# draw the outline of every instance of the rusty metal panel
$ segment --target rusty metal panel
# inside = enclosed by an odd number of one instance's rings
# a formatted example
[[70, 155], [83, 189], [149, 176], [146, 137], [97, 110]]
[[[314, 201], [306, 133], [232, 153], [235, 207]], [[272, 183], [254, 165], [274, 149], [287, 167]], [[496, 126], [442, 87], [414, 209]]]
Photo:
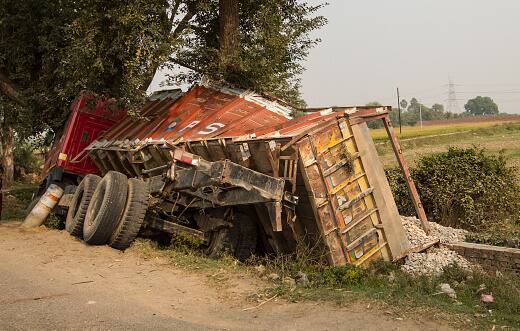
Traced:
[[126, 118], [104, 135], [102, 139], [106, 141], [139, 141], [147, 139], [154, 141], [166, 140], [171, 142], [184, 141], [190, 141], [220, 137], [236, 137], [253, 133], [258, 129], [284, 123], [289, 121], [288, 111], [272, 104], [268, 107], [263, 103], [259, 103], [257, 98], [252, 99], [245, 95], [241, 95], [239, 90], [221, 90], [200, 85], [194, 87], [177, 100], [171, 97], [160, 100], [150, 101], [140, 112], [143, 119]]
[[363, 159], [358, 151], [354, 135], [346, 119], [339, 119], [327, 126], [303, 138], [296, 143], [301, 160], [302, 172], [314, 211], [316, 220], [319, 225], [322, 237], [328, 246], [329, 259], [332, 264], [340, 264], [349, 263], [357, 265], [362, 265], [367, 261], [379, 258], [391, 259], [392, 254], [389, 250], [381, 220], [381, 215], [373, 195], [380, 187], [371, 185], [367, 177], [365, 170], [367, 160]]

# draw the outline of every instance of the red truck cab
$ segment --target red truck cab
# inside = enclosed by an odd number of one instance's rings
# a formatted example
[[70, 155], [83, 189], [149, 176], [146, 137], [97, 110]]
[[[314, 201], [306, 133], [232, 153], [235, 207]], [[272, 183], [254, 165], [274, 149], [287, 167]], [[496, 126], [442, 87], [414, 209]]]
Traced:
[[52, 183], [58, 184], [65, 189], [67, 185], [76, 185], [85, 174], [94, 173], [99, 173], [99, 171], [91, 159], [86, 155], [78, 156], [89, 144], [123, 118], [126, 114], [126, 110], [120, 108], [114, 99], [104, 100], [98, 97], [92, 92], [86, 91], [82, 91], [79, 96], [75, 99], [71, 106], [71, 111], [61, 136], [53, 145], [49, 153], [46, 158], [41, 175], [41, 182], [40, 189], [44, 189]]

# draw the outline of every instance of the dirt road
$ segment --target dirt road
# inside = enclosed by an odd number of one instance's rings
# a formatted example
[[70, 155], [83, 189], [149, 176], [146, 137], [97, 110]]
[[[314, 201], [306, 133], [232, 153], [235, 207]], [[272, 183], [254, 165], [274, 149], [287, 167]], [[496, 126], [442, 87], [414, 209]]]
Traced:
[[220, 287], [209, 284], [207, 276], [173, 267], [169, 262], [158, 259], [145, 260], [137, 253], [130, 251], [123, 253], [104, 246], [98, 247], [87, 246], [64, 232], [42, 229], [31, 231], [18, 230], [16, 222], [0, 223], [0, 330], [61, 330], [78, 329], [97, 330], [162, 329], [203, 330], [357, 330], [450, 330], [431, 321], [411, 320], [398, 320], [375, 309], [367, 309], [364, 304], [353, 308], [343, 308], [327, 303], [288, 303], [281, 300], [274, 300], [258, 308], [244, 311], [245, 307], [256, 306], [246, 297], [259, 289], [254, 280], [236, 279], [232, 286]]

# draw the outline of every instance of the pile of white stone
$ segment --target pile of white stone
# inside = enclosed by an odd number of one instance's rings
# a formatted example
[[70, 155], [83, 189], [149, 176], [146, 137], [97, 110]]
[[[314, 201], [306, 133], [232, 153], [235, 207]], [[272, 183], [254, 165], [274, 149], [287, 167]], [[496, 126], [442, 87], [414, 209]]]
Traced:
[[431, 231], [427, 236], [422, 228], [420, 220], [414, 217], [402, 217], [402, 221], [408, 238], [412, 247], [414, 247], [431, 242], [436, 239], [440, 239], [440, 247], [432, 247], [422, 252], [409, 254], [405, 259], [405, 263], [401, 267], [404, 271], [418, 275], [437, 275], [442, 273], [443, 268], [452, 264], [457, 264], [461, 267], [467, 269], [471, 269], [472, 265], [464, 258], [455, 252], [443, 246], [445, 244], [464, 241], [468, 231], [446, 227], [430, 221]]

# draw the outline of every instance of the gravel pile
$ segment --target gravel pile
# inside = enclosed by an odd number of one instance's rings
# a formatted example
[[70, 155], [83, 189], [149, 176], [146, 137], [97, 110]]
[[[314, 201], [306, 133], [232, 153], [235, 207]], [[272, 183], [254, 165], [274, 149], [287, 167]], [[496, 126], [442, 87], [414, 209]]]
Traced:
[[401, 267], [401, 269], [409, 273], [417, 275], [438, 275], [442, 273], [444, 267], [446, 267], [452, 264], [456, 264], [465, 269], [470, 270], [472, 266], [467, 260], [455, 252], [445, 247], [437, 248], [433, 247], [420, 253], [413, 253], [407, 256], [405, 262]]
[[415, 217], [407, 217], [401, 216], [403, 224], [407, 233], [407, 236], [413, 246], [415, 246], [432, 240], [438, 238], [442, 244], [458, 242], [464, 241], [468, 233], [468, 231], [461, 229], [457, 229], [443, 226], [434, 222], [430, 222], [431, 231], [429, 236], [423, 231], [420, 220]]
[[420, 220], [414, 217], [402, 217], [402, 221], [408, 238], [413, 247], [429, 242], [436, 239], [440, 239], [441, 244], [440, 248], [432, 247], [420, 253], [412, 253], [407, 256], [404, 263], [401, 268], [407, 272], [418, 275], [437, 275], [441, 273], [443, 268], [454, 263], [465, 269], [471, 269], [472, 265], [464, 258], [455, 252], [447, 248], [441, 245], [444, 244], [464, 241], [468, 231], [446, 227], [430, 221], [431, 231], [429, 236], [422, 230]]

